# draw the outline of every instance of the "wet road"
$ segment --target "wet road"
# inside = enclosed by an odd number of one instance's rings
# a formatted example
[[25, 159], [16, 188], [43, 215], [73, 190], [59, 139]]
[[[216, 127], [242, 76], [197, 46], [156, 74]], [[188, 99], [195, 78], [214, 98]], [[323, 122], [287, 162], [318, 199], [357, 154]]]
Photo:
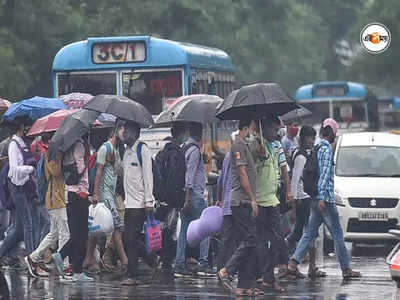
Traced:
[[[107, 299], [229, 299], [234, 298], [217, 285], [217, 279], [195, 279], [191, 280], [175, 279], [162, 272], [158, 275], [153, 284], [142, 285], [138, 287], [122, 287], [119, 280], [113, 280], [112, 276], [108, 274], [101, 275], [96, 277], [96, 282], [80, 285], [69, 282], [61, 282], [54, 276], [49, 278], [32, 280], [26, 274], [12, 271], [4, 271], [14, 299], [68, 299], [72, 300]], [[391, 279], [384, 257], [390, 249], [367, 250], [370, 256], [353, 257], [353, 268], [362, 272], [363, 278], [349, 282], [343, 282], [339, 270], [338, 265], [335, 258], [325, 258], [323, 268], [328, 274], [327, 278], [315, 280], [304, 279], [297, 281], [280, 281], [281, 285], [287, 290], [280, 295], [270, 292], [256, 299], [337, 299], [343, 300], [358, 299], [400, 299], [400, 293]], [[149, 278], [147, 271], [143, 270], [145, 278]], [[300, 268], [305, 272], [305, 265]]]

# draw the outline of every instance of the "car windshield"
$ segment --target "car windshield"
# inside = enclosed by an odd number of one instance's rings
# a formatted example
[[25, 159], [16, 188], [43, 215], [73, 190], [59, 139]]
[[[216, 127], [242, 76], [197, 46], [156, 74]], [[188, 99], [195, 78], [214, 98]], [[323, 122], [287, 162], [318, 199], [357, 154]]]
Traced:
[[356, 147], [341, 147], [339, 150], [336, 163], [336, 176], [353, 177], [400, 177], [400, 147], [366, 146], [360, 146]]

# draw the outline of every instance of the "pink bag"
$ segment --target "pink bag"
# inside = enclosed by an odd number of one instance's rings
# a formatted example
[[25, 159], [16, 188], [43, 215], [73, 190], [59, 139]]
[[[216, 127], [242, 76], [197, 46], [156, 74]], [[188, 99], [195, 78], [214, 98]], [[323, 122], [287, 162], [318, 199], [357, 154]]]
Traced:
[[158, 251], [162, 249], [162, 230], [161, 225], [159, 221], [155, 220], [153, 216], [148, 216], [146, 222], [144, 225], [145, 240], [147, 253], [150, 253]]

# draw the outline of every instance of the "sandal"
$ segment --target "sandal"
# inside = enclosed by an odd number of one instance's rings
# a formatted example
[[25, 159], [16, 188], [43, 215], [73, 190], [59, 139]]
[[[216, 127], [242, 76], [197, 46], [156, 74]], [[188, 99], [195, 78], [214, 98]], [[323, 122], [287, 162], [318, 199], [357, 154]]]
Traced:
[[256, 296], [255, 291], [252, 289], [251, 288], [247, 289], [236, 288], [234, 294], [236, 295], [234, 296], [243, 297], [252, 297]]
[[227, 290], [232, 291], [233, 287], [232, 286], [231, 279], [229, 275], [226, 270], [223, 272], [224, 269], [221, 269], [218, 273], [218, 277], [223, 287]]
[[256, 287], [254, 288], [252, 288], [253, 294], [255, 296], [264, 295], [264, 291]]
[[359, 272], [353, 271], [353, 270], [349, 268], [345, 270], [342, 273], [343, 279], [347, 280], [348, 279], [355, 278], [359, 278], [361, 277], [361, 273]]
[[320, 278], [327, 277], [327, 273], [318, 269], [319, 268], [315, 268], [314, 270], [308, 272], [308, 277], [311, 278]]
[[275, 282], [273, 283], [269, 283], [263, 282], [261, 286], [262, 286], [262, 288], [266, 290], [270, 290], [276, 292], [281, 293], [285, 292], [285, 289], [280, 286], [280, 285]]
[[289, 275], [293, 276], [297, 279], [303, 279], [307, 277], [299, 271], [297, 267], [296, 268], [295, 270], [290, 270], [290, 268], [287, 269], [287, 275]]

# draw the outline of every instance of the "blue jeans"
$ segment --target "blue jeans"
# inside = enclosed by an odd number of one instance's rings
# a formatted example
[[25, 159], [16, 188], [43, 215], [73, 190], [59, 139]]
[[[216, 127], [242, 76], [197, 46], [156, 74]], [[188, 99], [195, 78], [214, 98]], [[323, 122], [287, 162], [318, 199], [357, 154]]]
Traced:
[[2, 240], [4, 236], [5, 232], [6, 232], [9, 225], [9, 219], [10, 221], [9, 215], [9, 211], [2, 207], [0, 203], [0, 240]]
[[16, 186], [10, 183], [11, 193], [13, 197], [13, 201], [15, 206], [15, 223], [19, 223], [22, 227], [22, 238], [25, 244], [25, 253], [29, 254], [34, 251], [34, 234], [33, 229], [34, 221], [33, 219], [34, 215], [34, 211], [38, 208], [34, 206], [34, 205], [32, 200], [28, 199], [22, 187]]
[[343, 271], [349, 268], [350, 264], [350, 259], [345, 244], [343, 236], [343, 232], [339, 221], [339, 217], [336, 205], [337, 204], [327, 203], [322, 214], [319, 208], [318, 201], [313, 200], [310, 209], [310, 217], [305, 232], [300, 240], [295, 252], [291, 259], [292, 259], [299, 263], [307, 252], [318, 234], [318, 230], [321, 224], [324, 223], [331, 234], [334, 241], [340, 265]]
[[[198, 193], [193, 192], [190, 204], [191, 204], [191, 215], [185, 215], [181, 213], [181, 227], [179, 237], [177, 243], [176, 268], [185, 268], [186, 256], [187, 234], [188, 227], [191, 221], [195, 220], [200, 218], [202, 211], [206, 208], [206, 204], [203, 196]], [[199, 260], [201, 268], [208, 265], [209, 244], [210, 242], [209, 236], [201, 241], [200, 246], [200, 255]]]
[[[15, 210], [14, 213], [14, 220], [13, 222], [7, 230], [7, 234], [5, 238], [1, 244], [0, 245], [0, 258], [7, 256], [11, 256], [12, 253], [13, 255], [14, 250], [18, 250], [18, 243], [22, 241], [23, 239], [23, 229], [21, 217], [19, 215], [15, 214]], [[18, 253], [16, 251], [14, 254]]]

